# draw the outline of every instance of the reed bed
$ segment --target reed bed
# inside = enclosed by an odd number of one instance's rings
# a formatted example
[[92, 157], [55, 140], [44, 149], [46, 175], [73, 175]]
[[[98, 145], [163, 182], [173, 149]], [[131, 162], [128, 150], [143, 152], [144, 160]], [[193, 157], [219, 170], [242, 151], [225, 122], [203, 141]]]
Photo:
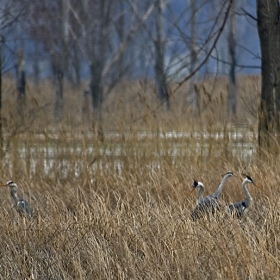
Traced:
[[[98, 141], [94, 136], [90, 122], [84, 121], [79, 108], [81, 95], [72, 92], [65, 105], [66, 112], [71, 112], [57, 125], [51, 116], [51, 99], [48, 95], [48, 87], [40, 89], [40, 95], [36, 95], [33, 87], [28, 96], [28, 107], [24, 124], [11, 113], [14, 94], [4, 97], [3, 115], [6, 122], [4, 127], [5, 151], [1, 163], [1, 182], [12, 180], [18, 184], [20, 195], [29, 201], [35, 213], [33, 219], [21, 218], [12, 206], [8, 188], [1, 188], [0, 210], [0, 279], [243, 279], [278, 279], [280, 264], [280, 229], [278, 155], [269, 155], [264, 162], [258, 156], [256, 146], [257, 140], [254, 115], [258, 106], [249, 113], [241, 99], [239, 105], [240, 118], [235, 122], [224, 121], [225, 103], [216, 98], [215, 104], [210, 103], [196, 119], [185, 107], [169, 112], [160, 110], [133, 124], [131, 114], [138, 116], [143, 112], [138, 93], [149, 95], [141, 86], [130, 95], [130, 84], [117, 109], [109, 96], [104, 107], [105, 141]], [[225, 187], [221, 201], [225, 205], [242, 199], [244, 195], [241, 188], [242, 172], [249, 174], [260, 187], [248, 186], [255, 203], [246, 216], [240, 220], [234, 219], [222, 211], [218, 217], [205, 218], [194, 222], [190, 219], [190, 213], [196, 204], [196, 193], [190, 194], [192, 179], [196, 178], [206, 185], [205, 195], [212, 193], [218, 188], [223, 173], [233, 171], [239, 175], [230, 179]], [[254, 100], [254, 87], [258, 87], [258, 81], [254, 78], [239, 82], [247, 91], [246, 100]], [[207, 83], [201, 98], [207, 98]], [[156, 105], [151, 96], [150, 106]], [[129, 107], [125, 100], [132, 98]], [[226, 95], [226, 88], [219, 89]]]

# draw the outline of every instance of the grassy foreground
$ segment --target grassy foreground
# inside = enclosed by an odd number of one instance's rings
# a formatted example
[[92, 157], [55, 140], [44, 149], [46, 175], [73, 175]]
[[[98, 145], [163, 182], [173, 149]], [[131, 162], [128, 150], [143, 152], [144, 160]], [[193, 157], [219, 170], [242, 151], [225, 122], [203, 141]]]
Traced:
[[[1, 181], [12, 180], [19, 184], [19, 194], [29, 201], [35, 212], [35, 217], [30, 220], [20, 218], [11, 206], [11, 200], [8, 188], [1, 188], [0, 205], [0, 279], [275, 279], [279, 277], [280, 264], [279, 159], [271, 155], [265, 163], [258, 158], [255, 151], [256, 137], [253, 130], [218, 124], [214, 116], [206, 128], [194, 123], [175, 127], [171, 137], [169, 126], [177, 122], [168, 120], [166, 126], [154, 120], [146, 120], [152, 134], [139, 133], [139, 128], [132, 130], [120, 122], [118, 133], [106, 138], [104, 142], [98, 142], [83, 128], [69, 129], [70, 118], [55, 130], [48, 130], [52, 123], [46, 118], [39, 118], [40, 122], [46, 121], [46, 125], [40, 126], [38, 119], [31, 124], [24, 123], [25, 131], [21, 130], [21, 126], [11, 125], [17, 122], [7, 113], [7, 125], [5, 132], [6, 152], [1, 164]], [[189, 195], [193, 177], [201, 181], [206, 185], [206, 195], [215, 191], [221, 179], [221, 175], [228, 171], [248, 173], [261, 188], [248, 187], [255, 201], [251, 210], [243, 220], [237, 220], [222, 214], [218, 219], [190, 221], [190, 213], [196, 203], [196, 194]], [[241, 188], [242, 176], [229, 179], [221, 200], [226, 204], [242, 199], [244, 195]], [[175, 133], [176, 129], [187, 134], [182, 137]], [[38, 111], [37, 118], [46, 111]], [[241, 136], [236, 136], [241, 130]]]
[[[253, 162], [246, 162], [233, 157], [228, 162], [221, 157], [194, 157], [182, 154], [174, 158], [169, 155], [159, 156], [159, 148], [168, 149], [169, 141], [158, 139], [146, 140], [147, 146], [143, 145], [143, 140], [128, 142], [121, 152], [113, 156], [99, 151], [105, 150], [105, 144], [94, 143], [97, 147], [94, 154], [77, 154], [69, 152], [67, 168], [63, 165], [59, 153], [54, 157], [55, 163], [48, 175], [44, 175], [43, 165], [44, 159], [37, 159], [34, 175], [30, 176], [26, 167], [26, 158], [20, 160], [9, 175], [5, 165], [1, 171], [3, 180], [12, 179], [20, 185], [20, 192], [31, 203], [36, 215], [33, 220], [21, 219], [11, 207], [11, 201], [8, 189], [1, 188], [0, 234], [1, 258], [0, 279], [192, 279], [276, 279], [279, 274], [280, 230], [278, 160], [269, 163]], [[261, 187], [261, 191], [249, 185], [255, 203], [247, 217], [239, 221], [223, 215], [219, 220], [200, 220], [194, 223], [190, 219], [190, 212], [196, 204], [196, 195], [189, 195], [193, 176], [206, 184], [206, 195], [217, 189], [222, 174], [231, 169], [236, 172], [247, 171]], [[244, 197], [241, 187], [241, 176], [229, 180], [224, 192], [222, 201], [226, 204], [239, 200]], [[221, 149], [217, 145], [211, 148], [213, 155]], [[77, 164], [82, 166], [81, 172], [77, 174]], [[111, 143], [111, 151], [117, 148]], [[65, 151], [65, 140], [62, 149]]]

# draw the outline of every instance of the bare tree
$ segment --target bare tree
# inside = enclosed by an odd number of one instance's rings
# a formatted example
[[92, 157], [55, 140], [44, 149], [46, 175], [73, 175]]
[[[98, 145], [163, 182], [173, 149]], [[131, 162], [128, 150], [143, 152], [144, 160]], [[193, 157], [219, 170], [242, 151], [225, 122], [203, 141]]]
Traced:
[[[176, 51], [173, 52], [168, 65], [167, 69], [174, 69], [169, 76], [169, 79], [175, 78], [176, 80], [178, 76], [183, 76], [185, 77], [179, 84], [176, 90], [184, 83], [187, 81], [189, 82], [189, 90], [188, 95], [193, 112], [198, 111], [198, 97], [195, 88], [195, 82], [198, 78], [200, 76], [198, 72], [203, 68], [212, 56], [214, 48], [215, 49], [227, 22], [229, 10], [231, 9], [233, 0], [229, 2], [211, 2], [202, 0], [200, 1], [189, 0], [183, 7], [178, 15], [175, 13], [171, 6], [169, 6], [170, 19], [170, 31], [173, 25], [173, 33], [176, 34], [178, 33], [177, 37], [174, 36], [168, 39], [174, 44], [169, 43]], [[208, 24], [198, 24], [202, 21]], [[201, 73], [207, 74], [205, 70]]]
[[[190, 10], [191, 14], [190, 25], [190, 41], [189, 45], [190, 53], [190, 64], [189, 69], [191, 74], [195, 69], [196, 67], [198, 62], [197, 43], [197, 4], [198, 4], [196, 0], [190, 0]], [[195, 80], [197, 75], [195, 74], [190, 78], [189, 83], [189, 90], [190, 102], [193, 113], [196, 113], [198, 109], [198, 97], [194, 87]]]
[[[18, 24], [18, 22], [23, 13], [24, 9], [13, 1], [0, 0], [0, 62], [0, 156], [2, 159], [3, 153], [3, 147], [2, 114], [2, 86], [3, 74], [13, 68], [10, 66], [15, 64], [10, 61], [9, 64], [8, 54], [15, 54], [13, 48], [8, 47], [6, 40], [8, 36], [11, 29]], [[23, 95], [25, 98], [25, 83], [24, 60], [24, 56], [22, 52], [18, 57], [18, 62], [20, 61], [17, 68], [17, 74], [18, 103], [18, 107], [20, 106], [21, 100], [20, 100]]]
[[44, 50], [45, 56], [48, 56], [50, 64], [50, 69], [53, 75], [55, 99], [54, 110], [54, 115], [57, 120], [61, 120], [63, 115], [63, 86], [65, 77], [69, 70], [70, 48], [70, 40], [69, 31], [70, 27], [69, 6], [69, 0], [58, 1], [36, 0], [31, 2], [27, 0], [13, 0], [18, 2], [22, 7], [26, 7], [26, 12], [23, 24], [25, 32], [28, 34], [30, 40], [36, 42], [36, 44], [40, 44]]
[[165, 43], [164, 26], [164, 0], [156, 0], [155, 3], [155, 15], [156, 35], [154, 39], [153, 38], [155, 57], [155, 64], [154, 68], [155, 70], [156, 88], [159, 101], [166, 104], [168, 109], [170, 108], [169, 95], [167, 81], [165, 65], [165, 58], [166, 54], [165, 51], [165, 47], [166, 41]]
[[18, 95], [17, 96], [17, 110], [19, 115], [22, 122], [24, 121], [24, 114], [26, 99], [26, 83], [25, 64], [25, 56], [23, 50], [19, 49], [16, 54], [17, 60], [16, 68], [17, 88]]
[[2, 45], [3, 43], [1, 39], [0, 44], [0, 155], [2, 159], [3, 147], [3, 137], [2, 120], [2, 64], [3, 66], [2, 59]]
[[[122, 0], [115, 1], [103, 0], [96, 0], [91, 2], [85, 1], [78, 7], [71, 6], [71, 12], [77, 24], [78, 28], [71, 30], [71, 34], [76, 41], [88, 64], [90, 76], [89, 90], [91, 97], [93, 112], [93, 123], [96, 134], [99, 139], [103, 139], [102, 124], [102, 107], [104, 99], [124, 74], [129, 69], [128, 64], [124, 65], [125, 57], [125, 52], [137, 32], [150, 15], [153, 9], [153, 5], [150, 5], [139, 18], [135, 16], [137, 9], [130, 11], [129, 6]], [[88, 98], [88, 94], [84, 94], [84, 98]], [[126, 19], [127, 24], [123, 23]], [[134, 3], [132, 6], [135, 7]]]
[[[166, 59], [166, 47], [167, 39], [166, 28], [167, 28], [166, 24], [167, 22], [165, 13], [168, 0], [154, 0], [154, 6], [155, 8], [153, 14], [149, 22], [143, 22], [143, 26], [142, 37], [146, 33], [149, 37], [143, 45], [148, 45], [149, 51], [148, 51], [151, 55], [153, 66], [157, 96], [159, 103], [166, 106], [168, 110], [170, 108], [169, 93], [167, 78]], [[136, 6], [134, 2], [129, 0], [129, 2], [139, 20], [141, 20], [141, 16], [137, 10]], [[143, 58], [148, 57], [143, 53], [147, 51], [143, 48], [140, 55], [143, 64]], [[144, 5], [149, 3], [150, 5], [151, 1], [143, 1]], [[151, 65], [151, 61], [149, 61], [148, 66], [149, 68]]]
[[54, 78], [54, 86], [55, 98], [54, 113], [55, 119], [59, 121], [62, 120], [63, 114], [63, 87], [64, 69], [63, 65], [64, 67], [63, 61], [61, 61], [61, 56], [56, 53], [51, 52], [51, 56], [52, 70]]
[[229, 18], [229, 24], [228, 43], [229, 57], [230, 61], [229, 78], [229, 89], [228, 87], [229, 95], [227, 104], [228, 106], [228, 111], [229, 119], [234, 118], [236, 115], [237, 99], [236, 76], [236, 35], [235, 37], [236, 30], [236, 26], [235, 9], [234, 11], [235, 3], [237, 1], [233, 1], [233, 3], [231, 11]]
[[[260, 41], [262, 62], [262, 67], [261, 71], [262, 75], [262, 81], [261, 96], [259, 114], [259, 124], [258, 128], [259, 134], [259, 146], [263, 149], [271, 149], [274, 151], [278, 150], [278, 144], [280, 129], [280, 65], [280, 26], [279, 21], [280, 17], [279, 2], [278, 0], [257, 0], [257, 7], [258, 29]], [[277, 147], [277, 149], [273, 149], [273, 148]]]

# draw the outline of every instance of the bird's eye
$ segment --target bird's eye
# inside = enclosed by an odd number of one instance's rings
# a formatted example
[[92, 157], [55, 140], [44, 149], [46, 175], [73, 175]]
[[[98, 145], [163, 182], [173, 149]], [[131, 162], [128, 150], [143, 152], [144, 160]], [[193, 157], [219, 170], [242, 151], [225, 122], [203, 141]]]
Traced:
[[199, 186], [198, 185], [198, 182], [196, 181], [194, 181], [192, 186], [195, 187]]
[[253, 181], [253, 179], [249, 176], [247, 176], [247, 179], [251, 181], [252, 183]]

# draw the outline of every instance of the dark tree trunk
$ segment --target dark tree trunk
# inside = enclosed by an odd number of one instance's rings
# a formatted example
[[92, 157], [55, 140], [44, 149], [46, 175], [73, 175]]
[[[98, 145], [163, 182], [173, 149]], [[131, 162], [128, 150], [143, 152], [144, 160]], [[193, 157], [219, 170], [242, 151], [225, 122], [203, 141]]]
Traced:
[[230, 19], [230, 27], [228, 39], [229, 55], [230, 64], [229, 77], [229, 87], [228, 92], [229, 90], [228, 105], [228, 115], [230, 120], [236, 117], [237, 98], [236, 81], [236, 75], [235, 71], [236, 67], [236, 44], [235, 33], [236, 29], [235, 25], [235, 12], [233, 7], [232, 7]]
[[91, 74], [90, 89], [92, 99], [93, 115], [93, 124], [95, 132], [99, 140], [103, 140], [104, 137], [102, 127], [102, 112], [103, 96], [102, 75], [101, 65], [97, 60], [95, 64], [94, 62], [90, 67]]
[[83, 94], [83, 103], [82, 107], [83, 119], [85, 122], [85, 123], [89, 123], [91, 118], [91, 103], [90, 99], [91, 93], [90, 85], [88, 85], [84, 91]]
[[62, 27], [61, 50], [57, 51], [52, 49], [53, 58], [52, 56], [53, 62], [54, 84], [55, 95], [55, 99], [54, 116], [57, 121], [61, 121], [63, 117], [64, 102], [63, 97], [63, 89], [64, 91], [63, 85], [65, 73], [66, 73], [68, 68], [69, 48], [69, 0], [62, 0]]
[[3, 142], [2, 125], [2, 42], [0, 42], [0, 156], [1, 160], [3, 156]]
[[[197, 1], [195, 0], [191, 0], [190, 5], [190, 10], [191, 14], [192, 14], [190, 23], [191, 27], [191, 41], [189, 45], [190, 51], [190, 65], [189, 70], [191, 74], [195, 69], [196, 69], [198, 61], [197, 46]], [[198, 96], [197, 92], [195, 89], [195, 82], [197, 75], [194, 75], [190, 78], [189, 83], [189, 91], [190, 103], [192, 110], [193, 114], [195, 115], [200, 112]]]
[[37, 87], [39, 85], [40, 75], [39, 61], [40, 59], [38, 47], [38, 43], [36, 43], [35, 48], [35, 58], [33, 64], [33, 71], [34, 83]]
[[74, 45], [73, 50], [73, 69], [75, 77], [75, 85], [76, 87], [80, 87], [81, 83], [81, 60], [79, 56], [78, 50]]
[[99, 69], [100, 66], [98, 62], [96, 62], [90, 66], [91, 76], [90, 86], [92, 97], [92, 105], [94, 109], [94, 110], [99, 108], [102, 104], [102, 100], [103, 98], [102, 94], [103, 92], [101, 83], [102, 77], [101, 78], [102, 72], [101, 74], [101, 69]]
[[164, 66], [164, 57], [163, 48], [162, 44], [157, 41], [155, 43], [156, 55], [155, 70], [156, 82], [156, 86], [157, 94], [159, 101], [163, 103], [166, 102], [167, 107], [168, 109], [170, 108], [169, 99], [169, 95]]
[[53, 65], [54, 83], [55, 97], [54, 116], [56, 120], [61, 121], [63, 116], [63, 67], [61, 62], [57, 56], [55, 56], [51, 59], [53, 59]]
[[23, 122], [24, 120], [24, 114], [26, 98], [26, 85], [25, 66], [25, 62], [24, 55], [23, 51], [19, 50], [17, 53], [17, 65], [16, 69], [17, 79], [17, 110], [21, 121]]
[[61, 71], [57, 71], [55, 74], [55, 80], [54, 84], [55, 88], [55, 112], [54, 112], [56, 120], [57, 120], [61, 121], [63, 116], [63, 74]]
[[262, 63], [262, 70], [261, 68], [262, 78], [261, 99], [259, 113], [259, 125], [258, 129], [259, 133], [259, 145], [262, 150], [267, 148], [274, 152], [279, 149], [272, 149], [278, 146], [277, 143], [279, 138], [280, 126], [279, 120], [280, 106], [280, 33], [279, 10], [279, 4], [278, 0], [257, 0], [257, 6], [258, 28], [261, 49]]
[[167, 109], [171, 108], [170, 107], [169, 100], [169, 95], [168, 88], [164, 66], [165, 50], [165, 45], [163, 37], [164, 29], [163, 22], [163, 9], [162, 4], [163, 6], [162, 0], [157, 0], [156, 3], [156, 40], [154, 41], [155, 51], [155, 71], [156, 85], [157, 95], [160, 102], [162, 103], [166, 102]]

